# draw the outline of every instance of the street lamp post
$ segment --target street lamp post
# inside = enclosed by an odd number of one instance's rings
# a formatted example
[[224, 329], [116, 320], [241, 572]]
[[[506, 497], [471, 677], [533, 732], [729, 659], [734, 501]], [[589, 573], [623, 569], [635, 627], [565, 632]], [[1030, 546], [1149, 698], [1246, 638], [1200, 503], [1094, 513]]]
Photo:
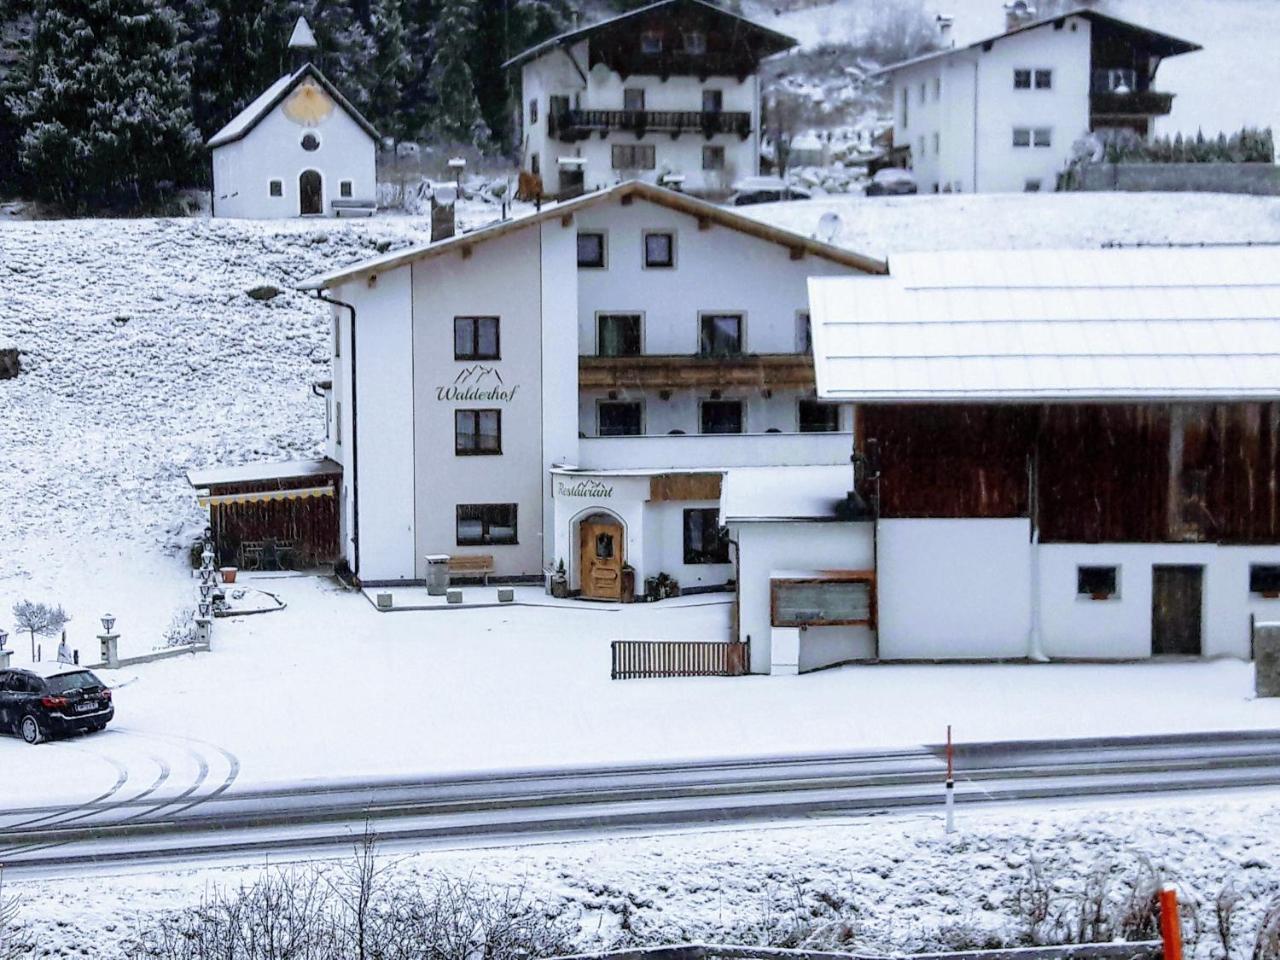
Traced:
[[206, 527], [205, 536], [205, 544], [201, 554], [201, 565], [197, 590], [196, 643], [207, 645], [211, 642], [213, 596], [216, 590], [216, 571], [214, 567], [214, 552], [212, 546], [212, 530]]
[[108, 668], [113, 669], [119, 667], [118, 643], [119, 635], [114, 632], [115, 618], [111, 613], [102, 615], [101, 622], [104, 632], [98, 636], [100, 643], [101, 660]]
[[9, 633], [0, 627], [0, 669], [6, 669], [10, 664], [12, 653], [6, 646]]

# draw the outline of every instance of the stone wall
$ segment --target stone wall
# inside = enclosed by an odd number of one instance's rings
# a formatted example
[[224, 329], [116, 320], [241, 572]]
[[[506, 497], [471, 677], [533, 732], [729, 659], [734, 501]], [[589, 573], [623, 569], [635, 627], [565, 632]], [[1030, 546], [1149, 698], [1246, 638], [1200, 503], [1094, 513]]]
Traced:
[[1097, 163], [1078, 167], [1079, 189], [1089, 191], [1167, 192], [1214, 192], [1259, 195], [1280, 195], [1280, 166], [1268, 163]]
[[16, 378], [20, 369], [19, 354], [17, 348], [10, 348], [0, 347], [0, 380]]

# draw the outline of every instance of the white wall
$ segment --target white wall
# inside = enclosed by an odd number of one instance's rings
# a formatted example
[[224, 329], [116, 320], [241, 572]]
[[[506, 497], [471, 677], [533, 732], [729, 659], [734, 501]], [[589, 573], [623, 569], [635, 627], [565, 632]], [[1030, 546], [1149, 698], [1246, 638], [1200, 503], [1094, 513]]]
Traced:
[[650, 563], [646, 555], [646, 546], [653, 538], [646, 523], [645, 504], [649, 497], [650, 481], [648, 476], [624, 477], [610, 476], [598, 478], [602, 483], [589, 487], [596, 492], [588, 496], [578, 495], [577, 487], [586, 477], [579, 473], [552, 473], [554, 520], [554, 564], [564, 560], [571, 590], [581, 588], [578, 530], [581, 520], [595, 513], [607, 513], [618, 519], [623, 524], [625, 543], [623, 561], [634, 567], [641, 582]]
[[[871, 523], [815, 522], [743, 522], [730, 525], [731, 536], [739, 543], [739, 639], [751, 641], [751, 670], [755, 673], [769, 673], [772, 661], [770, 594], [770, 577], [774, 571], [788, 569], [869, 569], [873, 567], [873, 529]], [[865, 659], [874, 656], [875, 642], [871, 630], [860, 627], [825, 627], [806, 630], [800, 639], [799, 666], [802, 671], [849, 659]]]
[[854, 439], [850, 433], [780, 433], [770, 434], [648, 436], [591, 438], [579, 439], [579, 466], [589, 469], [647, 469], [789, 465], [833, 465], [848, 464]]
[[[1057, 174], [1065, 167], [1073, 142], [1089, 131], [1090, 23], [1081, 17], [1068, 17], [1062, 29], [1047, 26], [996, 41], [989, 51], [965, 51], [895, 72], [893, 78], [894, 146], [909, 145], [921, 193], [932, 191], [934, 185], [956, 184], [964, 192], [1023, 192], [1028, 180], [1040, 180], [1042, 192], [1054, 190]], [[1020, 68], [1053, 70], [1052, 90], [1014, 89], [1013, 71]], [[1052, 146], [1045, 148], [1011, 146], [1014, 127], [1051, 128]], [[902, 89], [909, 90], [908, 124], [902, 124]], [[935, 82], [941, 78], [941, 97], [935, 98]], [[921, 104], [919, 92], [922, 83], [927, 93]], [[939, 150], [934, 149], [934, 133], [939, 134]]]
[[638, 590], [642, 588], [643, 578], [664, 572], [675, 578], [683, 589], [724, 585], [735, 577], [733, 562], [722, 564], [685, 564], [684, 559], [684, 539], [683, 516], [685, 510], [701, 508], [719, 509], [719, 500], [706, 501], [673, 501], [649, 503], [646, 514], [651, 518], [652, 539], [646, 544], [645, 565]]
[[1018, 519], [919, 519], [881, 520], [878, 524], [878, 613], [880, 658], [887, 659], [999, 658], [1027, 656], [1031, 620], [1029, 520]]
[[[351, 179], [353, 200], [373, 200], [376, 196], [376, 142], [336, 102], [332, 113], [315, 127], [298, 125], [285, 114], [282, 101], [242, 139], [213, 150], [213, 184], [214, 214], [219, 217], [256, 218], [286, 218], [300, 215], [299, 176], [311, 168], [321, 173], [324, 215], [332, 215], [331, 201], [340, 198], [339, 182]], [[302, 149], [301, 140], [306, 132], [314, 132], [320, 139], [320, 148], [310, 152]], [[270, 197], [269, 182], [274, 179], [282, 180], [283, 196]]]
[[541, 297], [540, 369], [542, 397], [541, 420], [541, 447], [543, 498], [543, 567], [552, 567], [556, 559], [553, 535], [555, 510], [550, 469], [555, 464], [576, 464], [579, 459], [577, 416], [578, 392], [578, 363], [573, 351], [566, 349], [566, 339], [573, 336], [573, 319], [577, 312], [578, 285], [567, 281], [576, 269], [576, 230], [564, 228], [558, 220], [549, 220], [540, 225]]
[[[1051, 657], [1144, 658], [1152, 654], [1152, 566], [1158, 564], [1203, 565], [1202, 651], [1205, 656], [1250, 656], [1249, 616], [1253, 614], [1260, 620], [1280, 619], [1280, 601], [1249, 594], [1249, 566], [1254, 563], [1280, 564], [1280, 546], [1252, 547], [1205, 544], [1047, 544], [1040, 546], [1040, 618], [1044, 652]], [[1076, 596], [1077, 567], [1081, 565], [1118, 565], [1118, 597], [1096, 601]]]

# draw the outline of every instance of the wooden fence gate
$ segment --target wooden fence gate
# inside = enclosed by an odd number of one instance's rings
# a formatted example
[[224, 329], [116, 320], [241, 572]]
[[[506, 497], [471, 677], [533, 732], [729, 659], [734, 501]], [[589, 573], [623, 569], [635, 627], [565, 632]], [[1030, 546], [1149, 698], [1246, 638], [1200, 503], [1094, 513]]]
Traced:
[[612, 642], [612, 679], [663, 678], [713, 676], [742, 676], [748, 674], [750, 662], [749, 642], [619, 640]]

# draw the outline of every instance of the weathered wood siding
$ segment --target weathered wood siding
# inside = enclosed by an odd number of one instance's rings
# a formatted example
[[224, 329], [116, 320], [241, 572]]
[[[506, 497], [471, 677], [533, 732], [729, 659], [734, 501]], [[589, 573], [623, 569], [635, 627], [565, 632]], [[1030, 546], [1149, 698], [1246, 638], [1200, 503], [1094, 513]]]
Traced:
[[1037, 520], [1043, 542], [1214, 542], [1244, 544], [1280, 543], [1280, 403], [1217, 404], [1000, 406], [924, 405], [861, 408], [859, 446], [871, 439], [878, 441], [881, 468], [880, 507], [884, 518], [992, 518], [1030, 515], [1033, 477]]

